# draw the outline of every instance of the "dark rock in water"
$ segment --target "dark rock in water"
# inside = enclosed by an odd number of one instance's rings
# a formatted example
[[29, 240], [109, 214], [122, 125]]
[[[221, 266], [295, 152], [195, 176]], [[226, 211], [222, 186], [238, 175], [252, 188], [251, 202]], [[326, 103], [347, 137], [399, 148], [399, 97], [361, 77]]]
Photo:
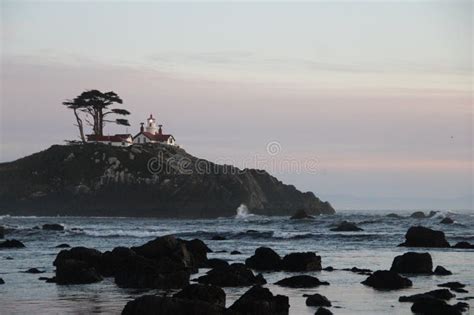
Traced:
[[297, 219], [314, 219], [314, 217], [310, 215], [307, 214], [305, 210], [299, 210], [291, 216], [290, 219], [294, 220]]
[[439, 275], [452, 275], [452, 272], [446, 269], [442, 266], [437, 266], [434, 271], [434, 274]]
[[227, 287], [248, 286], [258, 284], [265, 284], [266, 282], [262, 275], [260, 274], [256, 276], [253, 273], [250, 269], [246, 268], [244, 264], [235, 263], [225, 267], [216, 268], [211, 270], [205, 275], [198, 278], [197, 281], [201, 283], [211, 284], [223, 287]]
[[462, 288], [451, 288], [452, 291], [459, 293], [468, 293], [468, 291]]
[[229, 310], [235, 312], [235, 314], [260, 315], [287, 315], [289, 312], [289, 301], [288, 297], [280, 295], [274, 296], [268, 288], [264, 288], [260, 286], [254, 286], [245, 293], [229, 307]]
[[175, 298], [190, 300], [197, 300], [220, 306], [225, 307], [226, 298], [226, 294], [222, 289], [218, 287], [213, 285], [197, 284], [192, 284], [185, 287], [180, 291], [172, 296]]
[[454, 220], [450, 219], [452, 218], [446, 217], [439, 222], [442, 224], [453, 224], [454, 222]]
[[65, 230], [64, 229], [64, 226], [60, 224], [44, 224], [42, 227], [43, 230], [61, 231]]
[[329, 266], [322, 269], [322, 270], [326, 271], [331, 272], [335, 270], [335, 268], [331, 266]]
[[164, 297], [149, 295], [145, 295], [127, 303], [122, 311], [121, 315], [158, 315], [156, 314], [165, 315], [223, 315], [225, 312], [225, 308], [221, 306], [205, 302], [195, 299], [193, 300], [170, 297]]
[[194, 261], [197, 267], [203, 267], [206, 265], [207, 259], [207, 253], [213, 252], [212, 251], [203, 241], [198, 239], [194, 239], [190, 241], [188, 241], [177, 239], [181, 242], [185, 242], [184, 243], [187, 249], [192, 255], [194, 259]]
[[408, 252], [394, 258], [392, 265], [390, 270], [399, 273], [427, 274], [432, 274], [433, 265], [431, 255], [427, 253]]
[[319, 307], [317, 311], [316, 310], [315, 315], [332, 315], [333, 313], [329, 310], [323, 307]]
[[432, 315], [462, 315], [462, 306], [454, 305], [448, 305], [445, 301], [437, 299], [424, 299], [426, 300], [415, 301], [411, 308], [412, 312], [417, 314]]
[[474, 249], [474, 244], [470, 244], [469, 242], [463, 241], [462, 242], [458, 242], [455, 246], [454, 244], [454, 248], [470, 249]]
[[8, 256], [4, 259], [9, 260], [14, 260], [14, 258], [10, 256]]
[[365, 280], [362, 283], [362, 284], [378, 289], [392, 290], [406, 288], [412, 286], [412, 282], [407, 278], [401, 276], [397, 273], [392, 271], [382, 271], [378, 270], [380, 271], [376, 271]]
[[15, 239], [11, 239], [13, 240], [5, 240], [4, 242], [0, 243], [0, 249], [5, 248], [24, 248], [25, 246], [23, 243]]
[[35, 226], [31, 229], [35, 230], [39, 230], [42, 229], [38, 226]]
[[281, 258], [275, 251], [270, 248], [266, 247], [260, 247], [255, 250], [255, 254], [244, 261], [247, 267], [258, 270], [279, 270], [281, 267]]
[[367, 269], [355, 267], [351, 267], [353, 268], [345, 268], [341, 270], [353, 272], [358, 274], [367, 275], [371, 274], [372, 272], [372, 270], [371, 269]]
[[61, 285], [66, 284], [85, 284], [97, 282], [103, 280], [99, 273], [99, 268], [101, 264], [102, 253], [98, 250], [82, 247], [75, 247], [68, 250], [63, 250], [57, 255], [53, 264], [56, 268], [56, 283]]
[[141, 256], [151, 259], [160, 259], [164, 257], [183, 263], [186, 267], [193, 268], [194, 264], [192, 256], [188, 250], [186, 245], [172, 235], [167, 235], [165, 236], [159, 237], [140, 246], [131, 248], [134, 252]]
[[329, 285], [329, 283], [327, 282], [321, 282], [318, 278], [306, 275], [296, 275], [298, 276], [293, 276], [291, 277], [285, 278], [275, 283], [277, 285], [285, 287], [296, 288], [309, 288], [316, 287], [322, 285]]
[[324, 296], [320, 294], [316, 293], [317, 294], [308, 295], [304, 295], [302, 296], [307, 297], [306, 301], [306, 305], [309, 306], [326, 306], [330, 307], [331, 306], [331, 302]]
[[26, 269], [25, 273], [38, 274], [46, 272], [44, 271], [40, 271], [39, 269], [35, 268], [31, 268], [27, 270]]
[[438, 212], [439, 211], [430, 211], [427, 217], [431, 218], [431, 217], [435, 216]]
[[457, 298], [457, 300], [467, 300], [465, 301], [469, 300], [473, 300], [474, 298], [474, 296], [466, 296], [468, 297]]
[[[31, 215], [70, 215], [93, 216], [110, 215], [110, 209], [114, 209], [115, 216], [210, 218], [233, 216], [240, 205], [244, 202], [251, 213], [259, 215], [281, 215], [288, 216], [303, 208], [309, 215], [330, 214], [336, 212], [328, 202], [323, 202], [310, 192], [303, 193], [291, 185], [286, 185], [263, 170], [247, 169], [240, 170], [228, 165], [218, 165], [193, 156], [177, 146], [156, 144], [137, 149], [135, 145], [127, 148], [89, 143], [75, 145], [55, 145], [45, 150], [12, 162], [0, 163], [0, 183], [9, 183], [0, 186], [0, 207], [3, 213]], [[165, 165], [185, 164], [184, 169], [168, 171], [164, 175], [169, 185], [163, 185], [163, 180], [157, 180], [147, 168], [147, 161], [160, 155], [160, 166]], [[32, 181], [31, 173], [42, 169]], [[212, 169], [212, 174], [195, 170]], [[106, 172], [110, 173], [106, 182], [102, 179]], [[187, 180], [183, 179], [183, 173], [188, 173]], [[139, 189], [130, 189], [130, 187], [142, 187]], [[130, 154], [134, 154], [134, 159], [130, 159]], [[68, 183], [61, 186], [57, 183]]]
[[229, 263], [226, 261], [222, 259], [216, 258], [212, 258], [214, 259], [209, 259], [208, 258], [206, 267], [211, 268], [221, 268], [229, 266]]
[[218, 235], [214, 235], [211, 239], [212, 240], [220, 241], [222, 240], [226, 240], [226, 237]]
[[398, 246], [415, 247], [450, 247], [449, 243], [445, 240], [445, 234], [441, 231], [436, 231], [425, 227], [420, 226], [410, 227], [405, 236], [406, 241]]
[[229, 251], [226, 250], [219, 250], [217, 251], [213, 252], [215, 253], [225, 253]]
[[363, 229], [358, 227], [355, 223], [346, 221], [343, 221], [336, 227], [329, 230], [334, 231], [343, 231], [341, 232], [350, 231], [363, 231]]
[[72, 247], [68, 244], [65, 243], [58, 245], [54, 248], [68, 248]]
[[5, 230], [3, 226], [0, 226], [0, 239], [4, 238], [5, 232]]
[[448, 283], [439, 284], [438, 287], [446, 287], [451, 289], [458, 288], [464, 288], [465, 286], [466, 285], [459, 282], [446, 282]]
[[394, 213], [389, 213], [391, 214], [387, 214], [386, 217], [395, 218], [401, 218], [403, 217], [398, 214]]
[[0, 285], [5, 284], [4, 280], [1, 278], [0, 279]]
[[96, 269], [85, 262], [80, 260], [70, 259], [66, 259], [60, 261], [56, 266], [56, 283], [61, 285], [70, 284], [86, 284], [98, 282], [102, 280], [102, 278]]
[[230, 255], [238, 255], [243, 254], [239, 251], [235, 250], [231, 252]]
[[430, 299], [434, 299], [449, 300], [454, 297], [456, 296], [447, 289], [437, 289], [439, 290], [435, 290], [420, 294], [410, 295], [412, 296], [402, 296], [399, 298], [399, 302], [413, 302], [425, 300]]
[[283, 270], [296, 272], [299, 271], [318, 271], [322, 269], [321, 264], [321, 256], [317, 256], [314, 252], [303, 252], [299, 253], [292, 253], [283, 257], [281, 265]]
[[410, 216], [411, 218], [415, 218], [419, 219], [428, 217], [423, 213], [425, 212], [419, 211], [415, 211], [417, 212], [413, 212]]

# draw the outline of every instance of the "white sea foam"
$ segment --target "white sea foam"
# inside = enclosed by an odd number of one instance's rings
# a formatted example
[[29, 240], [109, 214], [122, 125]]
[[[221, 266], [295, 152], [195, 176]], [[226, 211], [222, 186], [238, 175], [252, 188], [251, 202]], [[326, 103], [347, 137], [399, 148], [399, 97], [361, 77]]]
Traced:
[[248, 208], [245, 204], [241, 204], [237, 209], [237, 213], [235, 217], [236, 218], [240, 219], [244, 218], [248, 218], [254, 216], [254, 215], [249, 212]]

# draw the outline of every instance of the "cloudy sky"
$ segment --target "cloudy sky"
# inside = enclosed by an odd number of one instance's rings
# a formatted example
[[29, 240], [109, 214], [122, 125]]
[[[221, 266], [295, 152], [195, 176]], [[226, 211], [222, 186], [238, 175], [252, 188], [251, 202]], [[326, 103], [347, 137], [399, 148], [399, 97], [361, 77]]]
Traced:
[[[189, 153], [221, 163], [264, 168], [285, 182], [329, 200], [338, 209], [405, 209], [426, 208], [473, 209], [472, 133], [473, 9], [471, 1], [426, 1], [277, 3], [243, 3], [85, 2], [2, 1], [1, 6], [1, 162], [10, 161], [77, 136], [72, 114], [60, 104], [87, 89], [113, 90], [120, 95], [131, 112], [129, 133], [135, 133], [146, 116], [152, 113]], [[105, 132], [126, 132], [126, 128], [110, 126]], [[266, 150], [276, 148], [277, 152], [272, 156]]]

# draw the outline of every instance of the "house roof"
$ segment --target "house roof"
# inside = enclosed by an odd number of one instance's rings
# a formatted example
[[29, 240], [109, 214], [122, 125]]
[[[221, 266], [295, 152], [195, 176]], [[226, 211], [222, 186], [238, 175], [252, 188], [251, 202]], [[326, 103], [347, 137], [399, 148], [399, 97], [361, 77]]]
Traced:
[[131, 135], [129, 134], [117, 134], [115, 135], [110, 135], [106, 136], [102, 135], [103, 136], [97, 135], [87, 135], [88, 142], [89, 141], [99, 141], [116, 142], [120, 142], [127, 141], [130, 136], [131, 138]]
[[147, 132], [140, 132], [133, 138], [135, 138], [141, 134], [142, 134], [146, 137], [151, 140], [162, 142], [163, 142], [167, 141], [170, 137], [174, 138], [172, 135], [168, 134], [160, 134], [158, 133], [154, 134]]

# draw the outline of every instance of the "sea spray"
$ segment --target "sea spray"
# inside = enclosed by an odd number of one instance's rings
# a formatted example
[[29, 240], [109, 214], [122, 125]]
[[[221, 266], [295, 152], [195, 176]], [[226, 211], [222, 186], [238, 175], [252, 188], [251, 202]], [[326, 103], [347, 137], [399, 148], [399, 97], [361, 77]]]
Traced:
[[238, 218], [246, 218], [252, 216], [252, 215], [249, 211], [246, 205], [245, 204], [241, 204], [237, 209], [237, 213], [235, 217]]

